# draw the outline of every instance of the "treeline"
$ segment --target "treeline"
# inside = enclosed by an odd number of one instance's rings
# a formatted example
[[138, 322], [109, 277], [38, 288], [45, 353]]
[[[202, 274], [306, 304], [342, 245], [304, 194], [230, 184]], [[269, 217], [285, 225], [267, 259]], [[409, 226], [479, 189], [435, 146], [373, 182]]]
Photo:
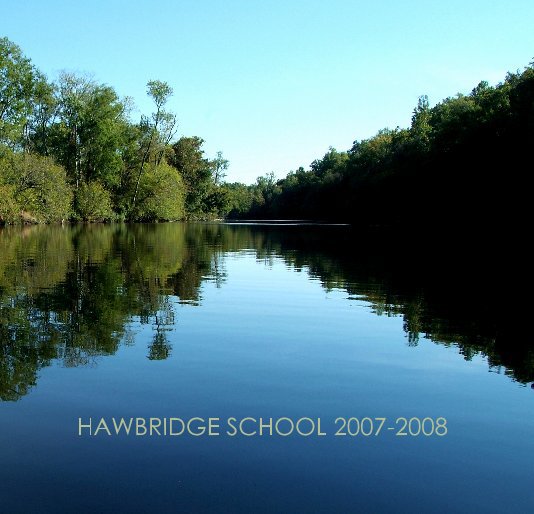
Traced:
[[[147, 221], [214, 218], [218, 217], [267, 219], [280, 218], [350, 222], [354, 224], [430, 230], [440, 227], [452, 230], [494, 230], [524, 218], [519, 209], [526, 207], [526, 172], [534, 142], [534, 67], [531, 63], [523, 72], [509, 73], [503, 82], [493, 87], [483, 81], [468, 95], [451, 96], [431, 108], [427, 96], [420, 97], [409, 128], [384, 129], [370, 139], [355, 142], [349, 151], [330, 150], [307, 169], [299, 168], [278, 181], [272, 173], [259, 177], [254, 185], [223, 182], [228, 163], [220, 151], [214, 159], [205, 158], [200, 136], [176, 139], [176, 115], [165, 108], [173, 90], [167, 83], [155, 80], [147, 83], [147, 92], [153, 103], [153, 112], [136, 122], [131, 122], [132, 100], [119, 98], [112, 87], [69, 73], [62, 73], [56, 82], [49, 82], [13, 42], [0, 38], [0, 223], [76, 220], [95, 221], [118, 220]], [[508, 201], [514, 208], [503, 206]]]
[[[409, 128], [384, 129], [372, 138], [355, 142], [349, 151], [338, 151], [332, 148], [306, 170], [302, 167], [277, 181], [272, 173], [259, 178], [253, 186], [231, 183], [232, 201], [229, 216], [236, 218], [278, 218], [340, 221], [366, 225], [420, 228], [448, 227], [453, 230], [486, 227], [492, 231], [506, 220], [518, 221], [522, 217], [514, 210], [523, 205], [527, 167], [531, 164], [534, 144], [534, 68], [532, 64], [522, 72], [508, 74], [503, 82], [493, 87], [483, 81], [469, 94], [447, 98], [431, 108], [427, 96], [420, 97]], [[503, 206], [510, 199], [515, 207]]]
[[0, 40], [0, 223], [32, 222], [129, 220], [150, 221], [217, 217], [223, 213], [227, 194], [220, 184], [228, 164], [220, 151], [214, 159], [207, 159], [202, 148], [203, 140], [198, 137], [185, 137], [175, 140], [177, 124], [176, 115], [165, 108], [173, 90], [167, 83], [155, 80], [147, 83], [147, 92], [153, 103], [153, 112], [136, 122], [131, 121], [132, 102], [129, 98], [120, 99], [112, 87], [72, 73], [62, 73], [56, 82], [49, 82], [15, 44], [4, 38]]

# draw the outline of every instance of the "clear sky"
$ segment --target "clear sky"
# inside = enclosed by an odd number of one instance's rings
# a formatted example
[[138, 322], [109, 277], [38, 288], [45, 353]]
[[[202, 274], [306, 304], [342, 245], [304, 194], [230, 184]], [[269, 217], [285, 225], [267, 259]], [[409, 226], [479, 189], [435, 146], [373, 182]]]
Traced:
[[468, 93], [482, 79], [494, 84], [502, 80], [507, 72], [522, 69], [534, 59], [534, 0], [440, 0], [361, 1], [357, 0], [173, 0], [0, 0], [0, 33], [19, 45], [36, 66], [53, 80], [62, 69], [91, 73], [97, 81], [113, 86], [121, 96], [132, 96], [137, 106], [136, 117], [152, 111], [146, 92], [146, 82], [152, 78], [167, 81], [175, 91], [168, 107], [179, 115], [179, 135], [197, 135], [206, 140], [205, 149], [210, 158], [220, 149], [230, 162], [227, 180], [251, 183], [258, 176], [273, 171], [278, 178], [301, 165], [305, 167], [332, 147], [347, 151], [354, 140], [370, 137], [383, 127], [408, 126], [418, 95], [427, 94], [431, 104], [459, 92]]

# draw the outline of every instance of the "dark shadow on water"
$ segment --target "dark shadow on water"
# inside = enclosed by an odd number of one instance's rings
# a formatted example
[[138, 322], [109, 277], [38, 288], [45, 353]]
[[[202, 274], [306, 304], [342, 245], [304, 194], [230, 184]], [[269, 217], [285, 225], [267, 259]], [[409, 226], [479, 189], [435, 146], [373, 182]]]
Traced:
[[327, 289], [337, 288], [346, 291], [347, 297], [367, 301], [377, 315], [402, 316], [409, 345], [417, 345], [421, 335], [443, 345], [456, 347], [467, 360], [480, 353], [486, 356], [491, 367], [504, 372], [518, 382], [527, 383], [534, 380], [534, 355], [532, 344], [524, 338], [515, 338], [503, 330], [500, 315], [508, 270], [486, 240], [449, 243], [445, 237], [430, 238], [423, 244], [419, 238], [376, 231], [363, 231], [344, 226], [298, 225], [228, 225], [213, 224], [124, 225], [8, 228], [0, 231], [0, 399], [13, 401], [23, 397], [37, 383], [40, 369], [56, 361], [69, 367], [93, 364], [98, 356], [115, 354], [121, 344], [133, 340], [128, 327], [133, 318], [152, 327], [153, 339], [146, 351], [149, 360], [167, 359], [173, 350], [168, 335], [175, 323], [170, 297], [190, 305], [202, 305], [201, 284], [208, 280], [223, 288], [225, 283], [224, 258], [226, 253], [246, 250], [255, 252], [258, 259], [281, 258], [292, 268], [305, 269]]

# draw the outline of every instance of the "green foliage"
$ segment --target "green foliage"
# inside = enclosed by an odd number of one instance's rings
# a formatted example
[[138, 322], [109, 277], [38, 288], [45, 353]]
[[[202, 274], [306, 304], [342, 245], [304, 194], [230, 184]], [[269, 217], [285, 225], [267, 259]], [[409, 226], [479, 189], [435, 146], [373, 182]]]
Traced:
[[223, 186], [226, 196], [226, 202], [222, 214], [225, 216], [232, 218], [237, 218], [242, 217], [251, 211], [254, 201], [254, 195], [253, 188], [240, 183], [228, 183]]
[[204, 152], [201, 148], [204, 142], [201, 137], [181, 137], [172, 147], [173, 151], [168, 162], [176, 168], [182, 177], [186, 188], [186, 196], [185, 201], [186, 209], [191, 217], [200, 217], [210, 209], [206, 202], [213, 186], [212, 166], [209, 160], [204, 157]]
[[124, 169], [123, 155], [128, 152], [128, 122], [126, 118], [126, 107], [111, 87], [97, 84], [84, 77], [63, 73], [60, 77], [58, 85], [57, 112], [56, 120], [42, 131], [45, 135], [36, 141], [36, 146], [40, 148], [48, 148], [66, 168], [71, 181], [77, 185], [84, 181], [98, 180], [110, 189], [119, 187]]
[[20, 207], [15, 198], [15, 187], [9, 184], [5, 185], [0, 185], [0, 224], [11, 224], [17, 222], [20, 217]]
[[[347, 161], [345, 161], [346, 171], [340, 175], [347, 178], [351, 185], [351, 188], [356, 188], [364, 182], [376, 181], [380, 176], [388, 172], [391, 168], [396, 146], [394, 142], [398, 137], [398, 133], [389, 129], [383, 129], [375, 136], [369, 139], [355, 142], [349, 152]], [[425, 144], [424, 140], [421, 140], [419, 148], [423, 149]]]
[[152, 164], [148, 165], [140, 183], [139, 190], [139, 198], [136, 209], [133, 213], [136, 219], [147, 221], [173, 221], [185, 218], [185, 208], [184, 204], [185, 188], [181, 177], [177, 170], [164, 162], [158, 165]]
[[13, 43], [5, 38], [0, 39], [0, 149], [2, 198], [0, 216], [3, 223], [16, 221], [19, 212], [28, 221], [53, 221], [68, 218], [73, 190], [77, 197], [75, 217], [90, 220], [110, 219], [147, 220], [201, 219], [222, 216], [267, 218], [274, 217], [345, 221], [362, 224], [400, 226], [446, 225], [465, 228], [501, 223], [494, 205], [499, 205], [503, 192], [501, 176], [504, 169], [509, 170], [505, 183], [517, 195], [522, 190], [524, 162], [530, 162], [529, 149], [534, 139], [534, 68], [532, 64], [523, 71], [510, 74], [496, 87], [481, 81], [470, 94], [453, 96], [431, 107], [426, 95], [419, 98], [409, 128], [383, 129], [373, 137], [355, 142], [346, 153], [330, 148], [323, 157], [277, 181], [272, 173], [259, 178], [253, 186], [223, 183], [229, 163], [219, 151], [214, 159], [205, 158], [201, 137], [183, 137], [173, 143], [177, 117], [165, 108], [173, 92], [170, 85], [157, 79], [147, 82], [147, 93], [154, 103], [153, 112], [135, 124], [129, 119], [130, 101], [120, 99], [111, 87], [71, 73], [63, 73], [57, 82], [50, 84]]
[[166, 83], [161, 81], [153, 80], [148, 82], [147, 87], [147, 94], [151, 97], [154, 102], [156, 109], [152, 114], [151, 119], [147, 117], [142, 117], [139, 127], [140, 139], [140, 148], [142, 156], [139, 163], [131, 204], [127, 207], [131, 216], [136, 210], [139, 190], [146, 163], [152, 162], [157, 166], [161, 162], [165, 155], [167, 147], [175, 134], [176, 116], [172, 113], [165, 111], [164, 107], [173, 92], [172, 88]]
[[339, 177], [346, 165], [348, 160], [348, 154], [345, 152], [338, 152], [335, 148], [330, 147], [329, 151], [324, 155], [322, 159], [316, 160], [311, 163], [310, 167], [314, 177], [316, 177], [321, 180], [332, 181]]
[[80, 132], [80, 143], [83, 149], [81, 153], [82, 159], [82, 175], [85, 180], [99, 180], [108, 187], [115, 187], [119, 185], [123, 168], [122, 155], [125, 145], [126, 120], [124, 116], [125, 108], [112, 88], [104, 86], [97, 86], [91, 93], [84, 110]]
[[47, 156], [51, 154], [50, 127], [57, 114], [59, 106], [58, 99], [56, 95], [57, 89], [55, 85], [48, 83], [45, 76], [37, 71], [34, 89], [32, 112], [27, 121], [27, 131], [24, 143], [25, 150]]
[[[215, 217], [227, 208], [227, 194], [220, 186], [229, 163], [219, 152], [213, 162], [203, 158], [201, 138], [183, 138], [172, 147], [176, 124], [176, 115], [166, 110], [166, 105], [173, 92], [172, 87], [163, 81], [152, 80], [147, 83], [147, 93], [154, 103], [154, 111], [137, 123], [130, 121], [131, 102], [127, 99], [120, 99], [110, 86], [97, 83], [89, 77], [63, 72], [56, 83], [49, 83], [13, 43], [3, 37], [0, 41], [0, 158], [2, 162], [0, 223], [13, 223], [22, 217], [27, 221], [53, 221], [68, 218], [70, 214], [70, 203], [75, 193], [74, 219], [93, 221], [116, 219], [143, 220], [173, 220], [187, 217]], [[40, 155], [54, 160], [40, 160]], [[50, 186], [57, 179], [56, 190]]]
[[[157, 80], [150, 80], [147, 84], [147, 93], [153, 100], [155, 104], [158, 111], [160, 111], [173, 93], [172, 88], [165, 82]], [[154, 116], [157, 116], [157, 112]]]
[[208, 218], [223, 216], [225, 216], [229, 209], [229, 204], [230, 200], [228, 190], [224, 187], [212, 186], [209, 191], [204, 200], [204, 211]]
[[23, 130], [27, 120], [32, 111], [32, 103], [36, 79], [36, 71], [28, 58], [23, 55], [19, 47], [5, 38], [0, 38], [0, 143], [7, 144], [13, 148], [22, 143], [23, 137]]
[[515, 206], [525, 202], [514, 202], [514, 209], [499, 209], [503, 199], [520, 198], [524, 183], [524, 162], [530, 162], [530, 149], [534, 140], [534, 69], [532, 64], [522, 72], [507, 75], [505, 81], [493, 87], [483, 81], [469, 94], [448, 98], [431, 107], [426, 96], [419, 97], [409, 129], [383, 129], [371, 138], [355, 142], [347, 153], [331, 149], [320, 159], [314, 161], [308, 170], [300, 168], [277, 182], [270, 177], [260, 177], [251, 190], [235, 185], [231, 187], [229, 216], [265, 218], [302, 218], [351, 222], [356, 224], [388, 226], [419, 231], [442, 229], [456, 234], [461, 232], [505, 230], [506, 225], [524, 217]]
[[213, 173], [213, 182], [217, 185], [221, 183], [226, 176], [226, 171], [229, 166], [229, 161], [223, 157], [222, 151], [218, 151], [215, 159], [211, 162]]
[[10, 186], [10, 197], [14, 203], [24, 214], [27, 220], [46, 223], [67, 220], [71, 212], [72, 192], [67, 182], [65, 170], [54, 163], [52, 159], [30, 154], [12, 154], [0, 160], [0, 183]]
[[419, 146], [421, 151], [425, 151], [428, 147], [430, 141], [432, 128], [430, 122], [431, 118], [431, 114], [428, 97], [424, 95], [418, 99], [418, 104], [413, 113], [411, 129], [413, 140]]
[[76, 192], [75, 199], [76, 210], [78, 215], [82, 220], [91, 222], [98, 221], [107, 221], [114, 218], [110, 194], [100, 183], [96, 182], [83, 183]]

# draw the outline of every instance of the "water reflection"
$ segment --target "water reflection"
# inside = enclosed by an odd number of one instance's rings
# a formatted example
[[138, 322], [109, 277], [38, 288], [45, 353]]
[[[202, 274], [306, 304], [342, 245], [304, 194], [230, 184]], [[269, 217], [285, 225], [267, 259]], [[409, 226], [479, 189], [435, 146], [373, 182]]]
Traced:
[[0, 399], [14, 401], [27, 394], [38, 380], [39, 370], [55, 361], [69, 367], [92, 364], [98, 356], [115, 354], [121, 344], [135, 341], [131, 328], [132, 321], [151, 327], [152, 339], [147, 349], [147, 359], [166, 360], [172, 353], [172, 328], [177, 323], [174, 303], [180, 302], [201, 306], [201, 284], [208, 280], [223, 288], [226, 280], [225, 259], [228, 252], [253, 251], [259, 260], [282, 259], [294, 270], [306, 270], [310, 276], [320, 280], [326, 290], [343, 289], [350, 299], [364, 299], [378, 316], [403, 316], [408, 345], [416, 345], [421, 334], [440, 344], [457, 347], [467, 360], [480, 353], [487, 356], [491, 368], [502, 369], [517, 381], [525, 383], [534, 380], [534, 354], [530, 345], [521, 340], [506, 340], [499, 331], [497, 306], [490, 300], [498, 278], [487, 274], [476, 254], [463, 254], [460, 259], [453, 249], [418, 248], [381, 235], [355, 233], [349, 227], [299, 226], [238, 226], [218, 224], [164, 224], [160, 225], [124, 225], [8, 228], [0, 231]]

